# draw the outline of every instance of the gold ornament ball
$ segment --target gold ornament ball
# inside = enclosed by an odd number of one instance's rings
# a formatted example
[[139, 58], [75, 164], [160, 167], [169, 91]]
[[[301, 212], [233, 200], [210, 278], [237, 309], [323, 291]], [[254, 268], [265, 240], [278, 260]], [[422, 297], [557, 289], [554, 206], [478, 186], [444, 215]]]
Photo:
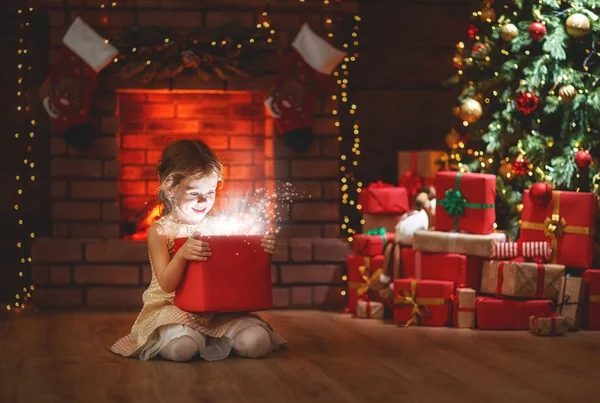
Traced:
[[572, 102], [575, 97], [577, 93], [576, 89], [571, 85], [570, 84], [564, 86], [560, 88], [558, 92], [563, 101], [568, 102]]
[[483, 112], [481, 104], [476, 100], [471, 98], [464, 101], [460, 107], [459, 113], [459, 117], [463, 120], [472, 123], [476, 122], [481, 116]]
[[460, 134], [454, 129], [452, 129], [445, 137], [445, 142], [448, 147], [451, 148], [455, 147], [460, 140]]
[[512, 164], [508, 163], [504, 163], [500, 165], [499, 171], [500, 175], [504, 178], [509, 178], [508, 174], [511, 174], [512, 177], [512, 171], [513, 169]]
[[576, 38], [582, 37], [586, 35], [590, 32], [591, 28], [590, 22], [588, 18], [584, 15], [579, 13], [575, 13], [567, 18], [566, 25], [566, 29], [568, 34]]
[[516, 38], [517, 37], [519, 33], [518, 29], [514, 24], [510, 23], [504, 25], [501, 29], [501, 36], [504, 41], [508, 41], [509, 42]]
[[481, 10], [481, 12], [480, 19], [484, 22], [494, 22], [496, 19], [496, 14], [494, 10], [494, 9], [489, 6], [488, 6]]

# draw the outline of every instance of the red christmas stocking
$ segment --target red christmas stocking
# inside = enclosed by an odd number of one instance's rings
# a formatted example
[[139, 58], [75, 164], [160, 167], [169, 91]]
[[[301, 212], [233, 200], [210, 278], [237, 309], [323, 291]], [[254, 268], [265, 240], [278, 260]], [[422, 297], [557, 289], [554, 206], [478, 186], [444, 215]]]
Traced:
[[304, 24], [299, 31], [292, 44], [292, 50], [285, 56], [283, 65], [268, 94], [265, 104], [269, 112], [275, 119], [275, 125], [280, 135], [284, 137], [285, 142], [293, 151], [306, 152], [312, 143], [313, 110], [317, 99], [319, 90], [325, 78], [331, 75], [335, 68], [347, 54], [335, 48], [311, 30], [309, 24]]
[[92, 97], [97, 85], [97, 75], [118, 53], [117, 49], [108, 43], [77, 16], [63, 38], [64, 47], [61, 51], [58, 60], [52, 68], [48, 77], [40, 88], [40, 95], [43, 105], [52, 120], [52, 133], [61, 134], [69, 145], [81, 150], [90, 148], [93, 141], [93, 133], [89, 120], [89, 115]]

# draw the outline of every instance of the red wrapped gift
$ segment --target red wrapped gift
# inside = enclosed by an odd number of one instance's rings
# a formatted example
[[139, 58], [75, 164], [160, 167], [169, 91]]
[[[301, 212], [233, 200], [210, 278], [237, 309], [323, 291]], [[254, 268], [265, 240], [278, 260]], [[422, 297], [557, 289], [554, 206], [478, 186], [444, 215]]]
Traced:
[[348, 299], [347, 312], [356, 313], [356, 308], [358, 300], [362, 298], [366, 294], [371, 301], [379, 301], [379, 291], [385, 287], [380, 281], [380, 277], [384, 272], [384, 256], [380, 255], [372, 257], [360, 255], [351, 255], [347, 258], [348, 286]]
[[586, 286], [587, 292], [586, 321], [586, 327], [591, 330], [600, 330], [600, 270], [586, 270], [584, 273], [584, 281]]
[[407, 326], [418, 324], [426, 326], [445, 326], [449, 324], [451, 320], [450, 316], [454, 283], [445, 281], [404, 279], [398, 279], [393, 282], [394, 292], [394, 311], [393, 318], [395, 323]]
[[477, 297], [476, 308], [476, 320], [478, 328], [484, 330], [527, 330], [529, 327], [529, 317], [539, 315], [550, 315], [553, 311], [553, 304], [551, 300], [529, 300], [525, 301], [502, 299], [487, 297]]
[[443, 198], [436, 203], [436, 231], [448, 231], [465, 232], [475, 234], [488, 234], [493, 232], [495, 220], [496, 175], [444, 171], [436, 174], [436, 190]]
[[414, 253], [414, 266], [404, 269], [404, 277], [409, 278], [448, 281], [452, 281], [456, 287], [466, 287], [478, 289], [480, 285], [483, 260], [479, 258], [457, 254], [431, 253], [423, 253], [418, 251]]
[[560, 191], [552, 191], [552, 200], [545, 206], [534, 204], [529, 197], [529, 190], [525, 190], [523, 198], [523, 209], [521, 215], [520, 240], [525, 241], [550, 241], [552, 250], [552, 262], [575, 268], [590, 268], [593, 260], [593, 231], [597, 207], [595, 198], [592, 193]]
[[[228, 312], [265, 310], [273, 308], [270, 257], [261, 246], [262, 236], [231, 235], [233, 236], [203, 236], [198, 238], [209, 243], [212, 255], [207, 261], [189, 261], [180, 284], [175, 292], [175, 305], [184, 311], [193, 312]], [[175, 252], [186, 242], [188, 238], [177, 238], [174, 242]]]
[[386, 228], [381, 228], [367, 231], [363, 234], [354, 235], [353, 249], [356, 254], [370, 256], [383, 255], [386, 245], [394, 242], [395, 234], [393, 233], [386, 232]]
[[397, 187], [379, 181], [371, 184], [359, 194], [359, 203], [362, 207], [362, 212], [372, 214], [402, 214], [409, 210], [409, 202], [407, 188]]

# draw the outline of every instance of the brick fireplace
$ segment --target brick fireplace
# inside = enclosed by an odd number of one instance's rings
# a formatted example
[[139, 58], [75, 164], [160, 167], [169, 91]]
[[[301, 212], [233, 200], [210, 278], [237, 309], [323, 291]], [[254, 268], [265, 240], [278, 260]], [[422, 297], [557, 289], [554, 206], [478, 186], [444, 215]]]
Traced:
[[[72, 149], [59, 137], [51, 138], [52, 208], [52, 234], [37, 238], [33, 245], [33, 282], [36, 286], [34, 301], [39, 308], [117, 308], [136, 309], [141, 306], [141, 295], [150, 280], [150, 270], [144, 238], [131, 239], [131, 224], [156, 197], [156, 163], [163, 147], [176, 138], [201, 138], [220, 154], [226, 166], [224, 195], [220, 203], [227, 203], [228, 196], [261, 187], [276, 187], [288, 181], [302, 196], [280, 209], [281, 222], [278, 253], [273, 257], [272, 272], [273, 294], [276, 307], [342, 307], [345, 299], [342, 295], [345, 258], [350, 252], [348, 243], [340, 238], [339, 145], [333, 112], [337, 105], [328, 96], [315, 107], [314, 143], [306, 153], [290, 151], [275, 131], [272, 120], [266, 115], [262, 102], [266, 91], [278, 66], [279, 57], [265, 59], [265, 75], [225, 82], [216, 79], [208, 82], [182, 77], [149, 86], [117, 81], [111, 77], [101, 77], [92, 112], [97, 133], [92, 150], [83, 152]], [[190, 21], [190, 12], [200, 15], [197, 24], [206, 26], [230, 16], [245, 24], [255, 24], [260, 5], [258, 1], [240, 2], [233, 13], [231, 3], [221, 10], [215, 1], [210, 8], [204, 4], [193, 9], [177, 9], [178, 0], [168, 11], [174, 21]], [[324, 19], [320, 8], [303, 9], [297, 4], [290, 8], [288, 4], [285, 12], [271, 12], [271, 17], [283, 38], [293, 38], [300, 19], [310, 20], [317, 30]], [[53, 53], [75, 13], [62, 4], [49, 8]], [[117, 18], [107, 19], [122, 26], [154, 17], [165, 11], [142, 7], [137, 5], [115, 11]], [[91, 24], [102, 19], [100, 10], [87, 10], [83, 16]], [[161, 1], [161, 6], [168, 7], [169, 1]]]

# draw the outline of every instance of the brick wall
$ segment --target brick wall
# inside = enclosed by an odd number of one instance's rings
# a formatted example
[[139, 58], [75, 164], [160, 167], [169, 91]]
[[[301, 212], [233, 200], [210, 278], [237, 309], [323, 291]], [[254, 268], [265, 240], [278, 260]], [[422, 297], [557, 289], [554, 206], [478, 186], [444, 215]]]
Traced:
[[[323, 99], [315, 108], [315, 142], [306, 153], [291, 152], [274, 132], [273, 123], [258, 108], [265, 92], [279, 66], [279, 57], [273, 55], [262, 60], [264, 73], [252, 78], [204, 82], [186, 76], [148, 86], [117, 80], [102, 73], [92, 112], [97, 134], [92, 150], [79, 152], [68, 147], [60, 137], [51, 138], [52, 212], [52, 235], [36, 239], [33, 246], [35, 302], [38, 307], [138, 308], [141, 304], [141, 294], [151, 278], [145, 243], [121, 239], [120, 227], [121, 220], [137, 210], [139, 203], [153, 197], [156, 187], [154, 165], [161, 147], [169, 140], [182, 136], [199, 136], [220, 150], [229, 162], [227, 183], [234, 188], [252, 186], [263, 180], [275, 183], [290, 182], [297, 191], [306, 195], [281, 208], [282, 221], [278, 254], [273, 258], [272, 275], [274, 301], [277, 307], [306, 307], [343, 306], [342, 290], [345, 258], [350, 253], [348, 244], [339, 237], [339, 145], [332, 111], [336, 106], [329, 98]], [[172, 3], [165, 1], [121, 1], [117, 10], [107, 11], [92, 7], [66, 8], [62, 1], [44, 10], [49, 13], [51, 24], [50, 41], [54, 55], [71, 20], [78, 14], [102, 33], [116, 32], [128, 23], [176, 25], [180, 29], [215, 26], [235, 19], [247, 26], [254, 25], [262, 3], [257, 1], [189, 2], [178, 0]], [[316, 30], [322, 30], [323, 8], [293, 3], [271, 13], [271, 18], [282, 38], [293, 38], [300, 21], [309, 20]], [[211, 102], [213, 117], [236, 112], [240, 119], [207, 123], [202, 98], [209, 95], [208, 91], [226, 98], [227, 102]], [[138, 147], [141, 137], [147, 146]], [[263, 174], [256, 183], [249, 180]]]

